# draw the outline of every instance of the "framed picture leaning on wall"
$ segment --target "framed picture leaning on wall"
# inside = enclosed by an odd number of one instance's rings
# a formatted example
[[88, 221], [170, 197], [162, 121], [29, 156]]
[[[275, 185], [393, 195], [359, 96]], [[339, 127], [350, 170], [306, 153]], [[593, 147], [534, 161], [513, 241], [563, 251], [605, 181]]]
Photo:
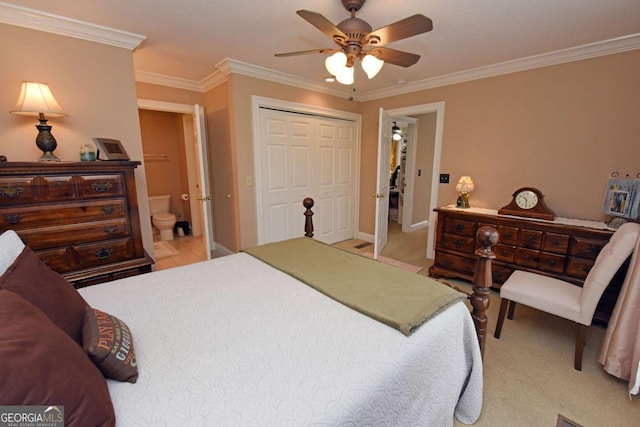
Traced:
[[608, 180], [603, 207], [603, 211], [605, 214], [632, 219], [640, 219], [640, 179], [636, 178], [623, 178], [615, 177]]

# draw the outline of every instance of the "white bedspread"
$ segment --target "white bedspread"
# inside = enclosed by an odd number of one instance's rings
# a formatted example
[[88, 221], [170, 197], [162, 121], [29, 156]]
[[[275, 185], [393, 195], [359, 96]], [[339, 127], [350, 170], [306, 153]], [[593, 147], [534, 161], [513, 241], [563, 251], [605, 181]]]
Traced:
[[439, 426], [453, 425], [453, 414], [463, 423], [474, 423], [479, 416], [482, 403], [482, 363], [472, 320], [465, 304], [457, 303], [426, 323], [410, 337], [345, 307], [245, 253], [240, 253], [209, 261], [80, 289], [89, 304], [123, 319], [132, 330], [140, 374], [136, 385], [108, 380], [119, 426], [336, 426], [340, 425]]

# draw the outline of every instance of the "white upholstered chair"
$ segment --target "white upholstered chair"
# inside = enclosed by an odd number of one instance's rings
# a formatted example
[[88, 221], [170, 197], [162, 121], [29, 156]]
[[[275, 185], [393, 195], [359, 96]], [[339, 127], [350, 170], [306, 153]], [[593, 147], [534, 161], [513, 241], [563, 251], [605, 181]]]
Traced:
[[509, 309], [508, 319], [512, 319], [517, 302], [545, 312], [570, 320], [577, 323], [577, 334], [575, 347], [574, 368], [580, 371], [582, 366], [582, 356], [587, 329], [591, 324], [596, 307], [604, 291], [617, 271], [632, 252], [640, 232], [640, 224], [634, 223], [626, 223], [617, 229], [610, 240], [600, 252], [586, 278], [582, 288], [564, 281], [539, 274], [517, 270], [513, 272], [500, 289], [501, 305], [494, 336], [499, 339], [507, 309]]

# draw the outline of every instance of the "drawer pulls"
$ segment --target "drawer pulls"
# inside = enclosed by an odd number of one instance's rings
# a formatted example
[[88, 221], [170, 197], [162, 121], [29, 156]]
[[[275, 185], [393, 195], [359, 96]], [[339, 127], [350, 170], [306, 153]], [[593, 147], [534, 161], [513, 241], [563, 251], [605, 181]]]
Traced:
[[110, 248], [101, 248], [95, 251], [94, 252], [94, 256], [100, 260], [104, 260], [108, 258], [112, 255], [114, 249]]
[[96, 182], [98, 183], [94, 183], [90, 186], [97, 192], [105, 192], [109, 191], [112, 187], [113, 185], [109, 182]]
[[107, 226], [104, 228], [104, 232], [107, 234], [115, 234], [117, 231], [117, 227], [115, 226]]
[[5, 198], [15, 198], [19, 197], [22, 192], [24, 191], [22, 187], [20, 187], [8, 185], [8, 186], [4, 187], [0, 187], [0, 195]]
[[101, 206], [101, 211], [106, 214], [110, 214], [114, 212], [115, 211], [115, 207], [111, 205]]
[[22, 215], [18, 213], [13, 213], [15, 214], [6, 214], [4, 217], [5, 222], [9, 224], [14, 225], [19, 223], [22, 217]]
[[456, 229], [457, 231], [461, 231], [465, 230], [466, 227], [463, 225], [459, 223], [457, 224], [456, 225]]

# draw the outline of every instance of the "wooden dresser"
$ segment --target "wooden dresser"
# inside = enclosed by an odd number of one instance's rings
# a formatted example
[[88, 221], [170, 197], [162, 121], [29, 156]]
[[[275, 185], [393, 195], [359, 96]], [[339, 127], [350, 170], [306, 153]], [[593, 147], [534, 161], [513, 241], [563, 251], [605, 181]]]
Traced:
[[[599, 222], [558, 218], [553, 221], [538, 220], [499, 215], [493, 210], [476, 208], [462, 209], [449, 206], [436, 209], [438, 216], [434, 263], [428, 273], [434, 277], [452, 277], [471, 280], [473, 276], [477, 257], [474, 253], [479, 246], [475, 237], [477, 229], [485, 224], [496, 227], [499, 233], [499, 241], [495, 248], [496, 259], [492, 263], [493, 287], [498, 290], [515, 269], [538, 273], [553, 277], [581, 286], [601, 249], [606, 245], [614, 231]], [[608, 321], [621, 287], [627, 266], [623, 266], [603, 295], [595, 314], [594, 320], [604, 322]]]
[[54, 270], [60, 273], [76, 287], [91, 285], [151, 271], [153, 261], [146, 253], [143, 248], [134, 175], [134, 170], [141, 162], [126, 161], [30, 163], [22, 162], [0, 162], [0, 232], [10, 229], [15, 230], [26, 244], [30, 247]]

